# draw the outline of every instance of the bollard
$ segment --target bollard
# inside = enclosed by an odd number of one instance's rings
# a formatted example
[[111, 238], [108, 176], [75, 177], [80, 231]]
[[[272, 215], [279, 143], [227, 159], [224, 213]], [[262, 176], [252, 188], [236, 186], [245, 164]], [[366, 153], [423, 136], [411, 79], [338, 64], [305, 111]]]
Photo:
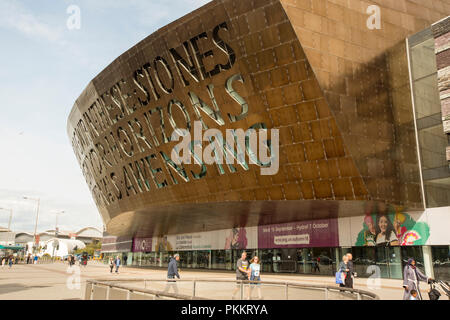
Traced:
[[196, 282], [194, 279], [193, 284], [193, 290], [192, 297], [195, 297], [196, 293]]
[[286, 281], [285, 288], [285, 299], [288, 300], [288, 284]]
[[241, 279], [240, 290], [240, 300], [243, 300], [243, 283]]

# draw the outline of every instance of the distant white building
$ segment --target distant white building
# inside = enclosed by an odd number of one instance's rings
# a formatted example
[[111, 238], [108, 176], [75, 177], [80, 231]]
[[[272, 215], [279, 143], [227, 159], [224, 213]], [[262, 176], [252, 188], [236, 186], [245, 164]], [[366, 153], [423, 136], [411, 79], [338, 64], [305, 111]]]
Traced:
[[[54, 230], [47, 230], [36, 235], [39, 237], [39, 244], [42, 248], [48, 241], [55, 238], [55, 233], [57, 239], [75, 240], [79, 240], [86, 244], [91, 243], [95, 241], [101, 241], [102, 237], [102, 232], [96, 228], [92, 227], [83, 228], [76, 232], [63, 230], [57, 230], [56, 234]], [[28, 245], [31, 251], [34, 240], [34, 234], [27, 232], [21, 232], [17, 233], [16, 232], [15, 241], [16, 244]]]
[[0, 245], [9, 246], [11, 246], [15, 245], [15, 234], [14, 232], [4, 231], [2, 232], [0, 232]]
[[53, 257], [53, 256], [57, 257], [61, 257], [61, 258], [74, 253], [74, 251], [85, 248], [87, 246], [83, 242], [79, 240], [67, 239], [61, 239], [53, 238], [46, 241], [41, 244], [42, 249], [39, 255], [41, 256], [47, 254]]

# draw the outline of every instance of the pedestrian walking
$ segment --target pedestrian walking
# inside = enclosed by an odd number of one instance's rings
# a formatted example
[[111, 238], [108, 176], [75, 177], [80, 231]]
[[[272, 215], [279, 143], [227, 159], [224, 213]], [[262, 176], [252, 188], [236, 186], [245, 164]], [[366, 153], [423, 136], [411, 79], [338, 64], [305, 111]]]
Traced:
[[403, 300], [410, 300], [412, 295], [413, 290], [417, 292], [417, 300], [422, 300], [422, 298], [419, 286], [419, 281], [426, 281], [428, 282], [433, 279], [428, 277], [419, 270], [416, 266], [416, 262], [413, 258], [409, 258], [407, 264], [404, 269], [403, 276], [403, 285], [404, 291]]
[[178, 294], [178, 288], [176, 282], [175, 278], [176, 276], [179, 280], [180, 279], [180, 275], [179, 275], [177, 262], [180, 260], [179, 254], [175, 254], [170, 260], [168, 266], [168, 271], [167, 278], [168, 278], [164, 292], [168, 292], [170, 288], [173, 288], [175, 293]]
[[6, 257], [3, 257], [2, 260], [2, 267], [4, 267], [6, 263]]
[[34, 257], [34, 264], [37, 264], [38, 260], [38, 256], [36, 254]]
[[127, 260], [128, 258], [126, 254], [123, 259], [124, 263], [123, 263], [125, 267], [127, 264]]
[[349, 270], [348, 267], [348, 256], [346, 255], [344, 255], [340, 264], [339, 267], [338, 271], [339, 275], [336, 275], [341, 277], [340, 279], [336, 279], [336, 282], [339, 283], [339, 287], [345, 287], [345, 280], [347, 276]]
[[347, 253], [347, 255], [346, 255], [348, 259], [347, 264], [347, 268], [348, 270], [347, 275], [345, 279], [345, 287], [354, 289], [353, 288], [354, 271], [354, 267], [352, 259], [352, 255], [351, 253]]
[[313, 270], [314, 272], [317, 271], [320, 273], [320, 268], [319, 266], [320, 258], [313, 258]]
[[[261, 271], [261, 265], [258, 256], [254, 256], [252, 260], [250, 262], [249, 271], [250, 281], [261, 281], [260, 273]], [[262, 299], [261, 290], [261, 284], [259, 283], [252, 283], [254, 284], [250, 284], [250, 288], [248, 296], [248, 300], [250, 300], [252, 296], [252, 293], [255, 288], [256, 287], [258, 295], [258, 299], [261, 300]]]
[[119, 257], [120, 256], [116, 256], [115, 263], [115, 269], [116, 267], [115, 273], [118, 273], [119, 268], [121, 263], [121, 261]]
[[236, 278], [237, 282], [236, 283], [236, 287], [232, 295], [232, 299], [235, 299], [236, 294], [240, 289], [243, 280], [248, 280], [248, 271], [249, 263], [246, 258], [247, 258], [247, 252], [243, 251], [240, 259], [238, 259], [237, 263], [236, 274]]
[[13, 256], [10, 256], [9, 259], [9, 268], [11, 268], [13, 264], [14, 259]]
[[110, 273], [113, 273], [113, 268], [114, 270], [115, 264], [114, 260], [111, 256], [109, 264], [110, 269]]

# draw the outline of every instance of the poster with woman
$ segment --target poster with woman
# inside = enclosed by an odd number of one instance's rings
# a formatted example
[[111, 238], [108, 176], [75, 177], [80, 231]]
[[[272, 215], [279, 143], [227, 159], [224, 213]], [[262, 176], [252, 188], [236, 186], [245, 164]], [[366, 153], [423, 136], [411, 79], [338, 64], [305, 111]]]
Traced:
[[405, 212], [402, 207], [397, 207], [386, 205], [381, 203], [377, 205], [368, 205], [365, 215], [362, 219], [362, 228], [357, 235], [356, 239], [355, 246], [396, 246], [419, 245], [424, 245], [430, 236], [430, 229], [428, 224], [424, 222], [418, 222], [409, 214]]
[[245, 227], [240, 227], [242, 228], [234, 228], [230, 229], [228, 235], [225, 240], [225, 244], [224, 248], [225, 250], [232, 249], [246, 249], [247, 247], [248, 242], [247, 237], [247, 232]]

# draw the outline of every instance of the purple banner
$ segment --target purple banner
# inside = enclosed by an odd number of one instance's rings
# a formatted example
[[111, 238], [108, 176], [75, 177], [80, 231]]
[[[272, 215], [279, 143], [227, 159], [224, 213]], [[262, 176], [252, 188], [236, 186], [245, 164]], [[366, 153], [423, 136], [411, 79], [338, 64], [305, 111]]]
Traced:
[[152, 238], [134, 238], [133, 241], [133, 252], [151, 252], [152, 250]]
[[325, 219], [321, 220], [313, 220], [274, 225], [258, 226], [258, 248], [291, 248], [314, 247], [330, 247], [339, 246], [338, 229], [338, 224], [337, 219]]

